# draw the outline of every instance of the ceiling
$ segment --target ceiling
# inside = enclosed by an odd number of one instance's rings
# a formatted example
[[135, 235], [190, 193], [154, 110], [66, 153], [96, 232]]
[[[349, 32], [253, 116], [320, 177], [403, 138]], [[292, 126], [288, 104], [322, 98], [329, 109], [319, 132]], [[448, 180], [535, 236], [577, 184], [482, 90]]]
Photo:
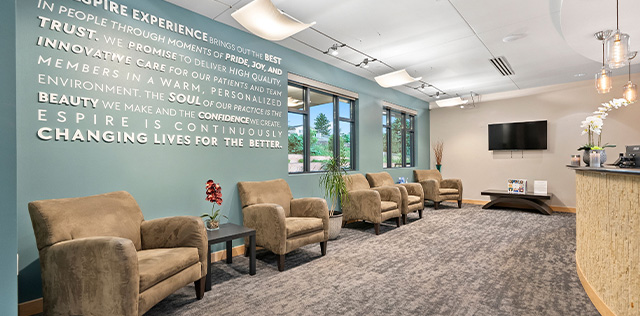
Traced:
[[[436, 107], [434, 94], [439, 91], [446, 93], [442, 98], [458, 95], [468, 98], [471, 92], [481, 95], [591, 79], [601, 66], [601, 45], [592, 35], [604, 28], [615, 29], [615, 2], [604, 0], [409, 0], [394, 1], [374, 0], [272, 0], [273, 4], [284, 12], [305, 23], [316, 22], [314, 26], [278, 43], [286, 47], [368, 79], [396, 70], [406, 68], [410, 75], [422, 78], [423, 83], [434, 85], [423, 90], [418, 89], [420, 82], [393, 88], [431, 103], [432, 108]], [[244, 30], [230, 15], [252, 0], [165, 0], [236, 28]], [[620, 29], [632, 37], [631, 50], [639, 49], [632, 43], [640, 38], [640, 0], [620, 0]], [[501, 56], [505, 56], [516, 74], [504, 77], [488, 60]], [[347, 47], [340, 48], [338, 58], [322, 53], [335, 43], [345, 43]], [[355, 67], [366, 57], [362, 52], [385, 63], [374, 62], [366, 69]], [[627, 68], [613, 70], [614, 76], [627, 73]], [[502, 41], [508, 35], [516, 35], [517, 41]], [[632, 72], [640, 72], [640, 66], [633, 66]]]

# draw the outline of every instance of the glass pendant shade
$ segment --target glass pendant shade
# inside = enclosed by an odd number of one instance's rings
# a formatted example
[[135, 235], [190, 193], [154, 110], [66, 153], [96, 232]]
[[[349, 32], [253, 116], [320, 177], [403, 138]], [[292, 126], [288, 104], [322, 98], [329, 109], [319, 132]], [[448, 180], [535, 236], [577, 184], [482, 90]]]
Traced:
[[613, 34], [606, 39], [605, 44], [605, 59], [608, 64], [610, 69], [615, 69], [620, 68], [626, 65], [628, 61], [629, 57], [629, 42], [630, 40], [629, 35], [620, 32], [620, 30], [616, 30]]
[[637, 85], [632, 83], [630, 80], [624, 87], [624, 90], [623, 95], [626, 100], [631, 103], [635, 102], [637, 99]]
[[598, 93], [602, 94], [607, 93], [611, 90], [612, 86], [611, 71], [603, 67], [601, 71], [602, 72], [597, 73], [596, 76], [596, 86]]

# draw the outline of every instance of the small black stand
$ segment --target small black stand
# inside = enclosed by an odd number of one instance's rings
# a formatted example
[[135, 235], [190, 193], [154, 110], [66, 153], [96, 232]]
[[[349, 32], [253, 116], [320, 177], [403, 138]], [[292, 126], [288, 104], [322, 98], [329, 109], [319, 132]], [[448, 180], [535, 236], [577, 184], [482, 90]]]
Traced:
[[207, 231], [208, 239], [207, 271], [205, 286], [205, 291], [211, 291], [211, 275], [210, 271], [211, 267], [211, 245], [222, 242], [226, 242], [226, 263], [232, 263], [232, 240], [246, 237], [250, 238], [249, 252], [250, 262], [250, 275], [256, 275], [256, 230], [230, 223], [221, 224], [219, 230]]

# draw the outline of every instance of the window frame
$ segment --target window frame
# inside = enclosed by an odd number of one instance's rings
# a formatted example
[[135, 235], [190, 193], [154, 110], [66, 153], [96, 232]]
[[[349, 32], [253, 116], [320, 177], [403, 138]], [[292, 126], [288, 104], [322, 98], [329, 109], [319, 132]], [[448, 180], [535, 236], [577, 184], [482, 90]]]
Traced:
[[[416, 115], [399, 110], [386, 106], [383, 107], [383, 112], [386, 112], [386, 122], [384, 122], [382, 127], [386, 130], [387, 149], [385, 154], [387, 159], [386, 164], [382, 169], [407, 168], [411, 168], [415, 167], [415, 139], [416, 119]], [[391, 121], [392, 113], [401, 114], [401, 166], [393, 166], [392, 145], [392, 130]], [[406, 147], [407, 143], [406, 139], [408, 133], [410, 136], [410, 161], [407, 165], [407, 149]], [[411, 124], [410, 128], [407, 128], [406, 123], [407, 119], [409, 119]]]
[[[328, 91], [289, 81], [287, 85], [302, 89], [304, 103], [302, 109], [288, 109], [287, 114], [292, 113], [303, 115], [303, 132], [304, 136], [303, 141], [303, 170], [298, 172], [287, 172], [291, 174], [323, 173], [323, 170], [311, 171], [311, 107], [310, 105], [311, 101], [310, 92], [331, 96], [333, 103], [333, 157], [338, 159], [339, 164], [341, 162], [340, 151], [341, 144], [340, 133], [340, 122], [346, 122], [350, 124], [350, 147], [349, 168], [344, 169], [348, 171], [357, 171], [355, 162], [356, 158], [356, 121], [355, 114], [356, 100], [339, 95]], [[340, 101], [345, 101], [349, 103], [349, 118], [340, 117]]]

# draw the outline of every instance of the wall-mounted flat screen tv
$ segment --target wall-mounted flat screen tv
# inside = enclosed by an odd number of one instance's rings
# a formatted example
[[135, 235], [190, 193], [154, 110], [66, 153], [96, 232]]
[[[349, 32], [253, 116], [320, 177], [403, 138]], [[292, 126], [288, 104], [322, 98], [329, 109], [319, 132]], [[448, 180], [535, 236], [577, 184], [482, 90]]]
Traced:
[[495, 124], [489, 124], [488, 128], [489, 150], [542, 150], [547, 149], [547, 120], [543, 121], [518, 122]]

